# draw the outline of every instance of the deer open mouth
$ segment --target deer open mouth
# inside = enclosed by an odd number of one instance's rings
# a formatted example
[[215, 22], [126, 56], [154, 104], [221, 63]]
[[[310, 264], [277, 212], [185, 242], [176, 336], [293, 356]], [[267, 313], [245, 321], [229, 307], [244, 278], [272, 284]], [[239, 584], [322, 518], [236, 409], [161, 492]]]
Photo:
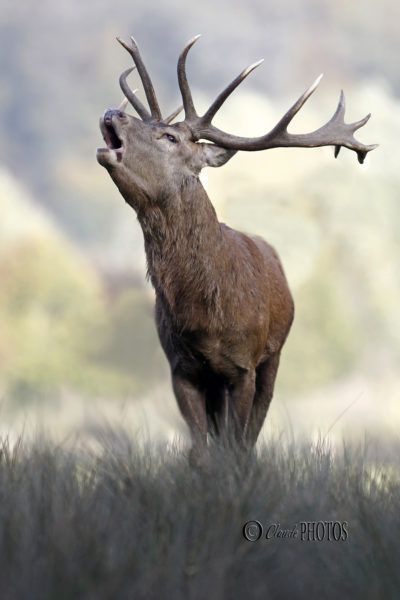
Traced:
[[104, 165], [108, 164], [116, 162], [114, 161], [121, 162], [124, 148], [123, 140], [121, 139], [113, 122], [113, 111], [106, 111], [105, 115], [100, 120], [100, 127], [103, 138], [106, 144], [106, 148], [97, 148], [97, 156], [99, 163]]
[[122, 142], [118, 136], [114, 127], [112, 123], [111, 119], [105, 119], [104, 121], [103, 138], [106, 143], [108, 148], [112, 150], [122, 150], [122, 146], [123, 146]]

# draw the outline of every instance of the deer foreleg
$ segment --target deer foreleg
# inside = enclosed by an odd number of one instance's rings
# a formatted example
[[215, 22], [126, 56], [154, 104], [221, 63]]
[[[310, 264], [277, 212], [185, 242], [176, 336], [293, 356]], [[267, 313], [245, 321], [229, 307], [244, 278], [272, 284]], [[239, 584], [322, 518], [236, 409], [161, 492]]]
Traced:
[[253, 446], [256, 442], [262, 427], [272, 398], [280, 357], [280, 352], [273, 355], [266, 361], [258, 366], [256, 370], [256, 389], [247, 434], [248, 445]]
[[184, 418], [190, 430], [192, 442], [192, 447], [189, 458], [191, 463], [198, 462], [198, 459], [206, 455], [207, 439], [207, 419], [204, 393], [194, 384], [190, 380], [180, 373], [173, 373], [172, 378], [173, 389], [179, 407]]
[[247, 445], [246, 442], [247, 432], [249, 424], [255, 391], [255, 371], [253, 370], [242, 374], [238, 380], [231, 386], [229, 391], [230, 399], [230, 405], [233, 421], [236, 441], [241, 445]]

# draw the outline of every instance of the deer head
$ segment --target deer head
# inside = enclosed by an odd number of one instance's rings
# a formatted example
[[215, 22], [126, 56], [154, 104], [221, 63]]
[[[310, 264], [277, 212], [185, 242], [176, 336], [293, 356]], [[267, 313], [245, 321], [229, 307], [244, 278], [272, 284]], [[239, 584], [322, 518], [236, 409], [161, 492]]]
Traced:
[[[126, 198], [126, 190], [151, 197], [163, 192], [165, 186], [169, 189], [180, 186], [183, 181], [198, 175], [204, 166], [222, 166], [239, 150], [254, 151], [280, 147], [314, 147], [332, 145], [335, 149], [335, 158], [343, 146], [356, 152], [360, 163], [364, 161], [366, 154], [377, 146], [361, 144], [354, 137], [354, 133], [368, 121], [370, 114], [356, 123], [348, 124], [344, 123], [345, 101], [342, 91], [336, 111], [330, 120], [316, 131], [305, 134], [291, 134], [287, 129], [292, 120], [317, 87], [322, 75], [311, 85], [273, 128], [270, 132], [263, 136], [252, 138], [236, 136], [220, 130], [212, 124], [214, 116], [228, 97], [236, 88], [262, 61], [255, 63], [247, 68], [222, 91], [203, 116], [197, 115], [186, 74], [186, 60], [188, 52], [200, 36], [196, 36], [185, 47], [178, 60], [178, 80], [184, 106], [168, 117], [163, 119], [150, 77], [141, 58], [137, 44], [132, 37], [130, 46], [118, 38], [121, 44], [132, 56], [135, 66], [123, 72], [120, 78], [120, 87], [140, 118], [136, 118], [127, 114], [120, 108], [106, 111], [99, 124], [107, 147], [97, 149], [97, 161], [106, 168]], [[143, 105], [128, 85], [126, 78], [137, 67], [151, 112]], [[184, 107], [185, 119], [177, 123], [171, 123]], [[212, 143], [201, 143], [202, 139]]]

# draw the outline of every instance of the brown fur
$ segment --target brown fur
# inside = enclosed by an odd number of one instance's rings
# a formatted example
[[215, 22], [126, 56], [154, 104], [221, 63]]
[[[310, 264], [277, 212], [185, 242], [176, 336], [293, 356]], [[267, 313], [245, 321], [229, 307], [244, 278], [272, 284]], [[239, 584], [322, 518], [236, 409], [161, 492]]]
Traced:
[[[260, 238], [247, 236], [219, 222], [214, 209], [198, 177], [201, 168], [206, 165], [218, 166], [230, 158], [234, 152], [209, 144], [193, 143], [189, 130], [181, 124], [167, 126], [146, 123], [117, 111], [107, 111], [116, 134], [122, 142], [122, 157], [116, 161], [113, 148], [99, 150], [98, 159], [107, 169], [128, 203], [134, 208], [143, 231], [149, 276], [156, 293], [156, 323], [161, 343], [170, 364], [174, 392], [182, 413], [190, 428], [194, 444], [193, 453], [200, 452], [206, 447], [208, 432], [220, 434], [227, 422], [233, 423], [236, 439], [245, 446], [253, 446], [262, 426], [271, 400], [281, 351], [293, 320], [293, 303], [278, 255], [271, 246]], [[165, 134], [175, 136], [178, 141], [171, 143]]]

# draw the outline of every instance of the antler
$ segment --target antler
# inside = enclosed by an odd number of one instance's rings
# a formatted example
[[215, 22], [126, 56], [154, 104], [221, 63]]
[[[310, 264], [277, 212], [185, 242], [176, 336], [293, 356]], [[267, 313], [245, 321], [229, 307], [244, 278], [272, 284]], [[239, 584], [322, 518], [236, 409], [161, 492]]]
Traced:
[[[133, 59], [135, 66], [128, 69], [123, 72], [119, 79], [120, 86], [125, 96], [139, 115], [143, 121], [161, 121], [166, 124], [170, 123], [182, 110], [183, 106], [180, 107], [165, 119], [163, 120], [152, 82], [150, 77], [141, 57], [136, 41], [131, 36], [131, 45], [126, 44], [124, 41], [117, 37], [117, 41], [130, 53]], [[134, 91], [132, 91], [126, 81], [127, 77], [137, 67], [150, 109], [150, 113], [137, 97]]]
[[127, 76], [137, 67], [133, 67], [124, 71], [120, 76], [119, 80], [120, 86], [125, 96], [129, 101], [135, 109], [141, 118], [145, 121], [149, 121], [154, 120], [152, 116], [137, 97], [134, 91], [131, 90], [126, 81]]
[[331, 145], [335, 146], [335, 158], [343, 145], [357, 153], [359, 162], [363, 163], [367, 153], [377, 147], [377, 145], [366, 145], [361, 143], [354, 138], [355, 131], [362, 127], [370, 118], [370, 114], [360, 121], [350, 124], [344, 123], [345, 101], [343, 90], [341, 93], [339, 103], [333, 116], [325, 125], [313, 132], [305, 134], [291, 134], [287, 130], [290, 123], [317, 87], [323, 75], [320, 75], [316, 80], [304, 93], [282, 118], [274, 128], [264, 136], [252, 138], [242, 137], [226, 133], [212, 125], [212, 119], [225, 101], [250, 72], [260, 65], [263, 61], [255, 63], [246, 69], [224, 89], [203, 116], [199, 117], [195, 109], [186, 75], [186, 57], [190, 49], [200, 36], [196, 36], [186, 45], [179, 58], [178, 65], [178, 79], [185, 111], [185, 121], [191, 129], [195, 139], [205, 139], [227, 148], [238, 150], [254, 151], [279, 147], [315, 147]]
[[151, 79], [143, 62], [136, 42], [132, 36], [131, 39], [131, 45], [126, 44], [123, 40], [117, 38], [118, 42], [130, 53], [141, 78], [148, 103], [151, 111], [151, 116], [137, 98], [133, 101], [133, 96], [126, 83], [126, 77], [133, 69], [129, 69], [122, 74], [120, 78], [120, 84], [123, 91], [139, 114], [143, 120], [161, 120], [162, 118], [161, 113]]

